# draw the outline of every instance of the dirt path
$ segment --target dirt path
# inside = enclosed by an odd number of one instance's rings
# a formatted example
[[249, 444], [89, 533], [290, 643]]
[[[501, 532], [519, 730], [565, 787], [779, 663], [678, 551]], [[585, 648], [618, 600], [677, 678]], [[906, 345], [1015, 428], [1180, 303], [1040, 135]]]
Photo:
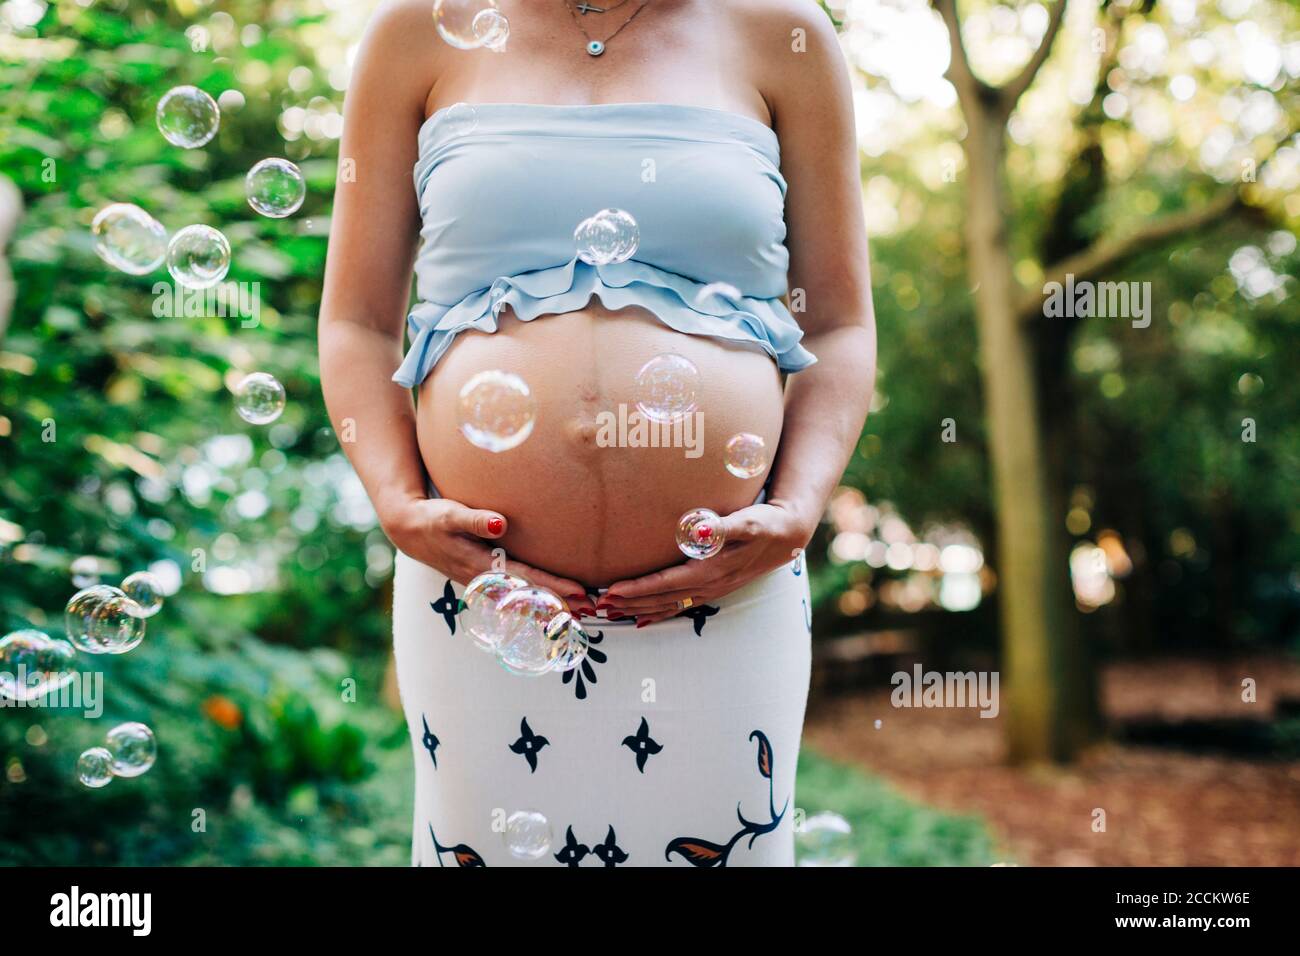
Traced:
[[[1112, 743], [1095, 749], [1070, 768], [1012, 769], [1003, 764], [1001, 718], [980, 719], [975, 711], [893, 709], [886, 689], [852, 697], [831, 698], [810, 706], [804, 741], [828, 756], [858, 763], [884, 776], [907, 795], [945, 809], [977, 813], [989, 822], [1010, 860], [1026, 865], [1300, 865], [1300, 761], [1243, 758]], [[1185, 661], [1115, 666], [1103, 675], [1103, 699], [1107, 717], [1128, 719], [1207, 720], [1241, 717], [1240, 674], [1257, 679], [1260, 699], [1249, 716], [1269, 719], [1278, 691], [1300, 697], [1300, 666], [1280, 661], [1249, 660], [1215, 665]], [[1095, 808], [1105, 809], [1106, 832], [1092, 832]]]

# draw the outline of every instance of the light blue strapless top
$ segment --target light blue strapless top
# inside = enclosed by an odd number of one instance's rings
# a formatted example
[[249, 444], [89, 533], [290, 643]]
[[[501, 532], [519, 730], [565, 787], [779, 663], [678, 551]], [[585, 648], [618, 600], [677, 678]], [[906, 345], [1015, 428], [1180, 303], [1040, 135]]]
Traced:
[[[797, 371], [817, 361], [800, 343], [803, 332], [780, 298], [787, 290], [788, 255], [783, 211], [786, 184], [779, 170], [779, 142], [774, 131], [752, 117], [708, 108], [646, 103], [571, 106], [476, 104], [476, 123], [468, 130], [444, 109], [431, 116], [421, 128], [414, 179], [423, 226], [415, 270], [418, 301], [408, 316], [409, 352], [392, 380], [408, 388], [419, 384], [461, 331], [495, 332], [499, 310], [508, 305], [521, 321], [582, 309], [594, 295], [610, 310], [640, 305], [674, 330], [748, 344], [769, 353], [784, 371]], [[628, 262], [594, 266], [577, 259], [572, 233], [579, 222], [610, 206], [628, 211], [639, 223], [640, 245]], [[730, 284], [740, 296], [698, 295], [710, 283]]]

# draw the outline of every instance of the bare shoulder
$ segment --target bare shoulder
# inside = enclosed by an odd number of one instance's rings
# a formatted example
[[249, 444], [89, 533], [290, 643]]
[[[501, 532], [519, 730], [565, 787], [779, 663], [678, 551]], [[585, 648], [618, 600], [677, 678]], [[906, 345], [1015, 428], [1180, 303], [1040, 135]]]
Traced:
[[807, 97], [830, 94], [845, 82], [847, 74], [835, 27], [826, 11], [814, 0], [723, 0], [720, 6], [743, 49], [754, 84], [776, 114]]
[[429, 91], [436, 81], [446, 55], [437, 34], [431, 14], [432, 6], [427, 0], [383, 0], [370, 17], [357, 55], [356, 68], [358, 73], [369, 76], [404, 108], [410, 106], [422, 111]]

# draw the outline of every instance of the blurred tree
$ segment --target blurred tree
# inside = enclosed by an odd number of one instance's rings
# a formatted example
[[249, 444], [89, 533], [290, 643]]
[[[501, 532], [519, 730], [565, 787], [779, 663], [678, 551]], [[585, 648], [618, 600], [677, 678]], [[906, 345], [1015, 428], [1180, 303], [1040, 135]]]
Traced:
[[[977, 323], [994, 484], [1003, 660], [1008, 670], [1007, 707], [1010, 758], [1015, 761], [1068, 759], [1098, 730], [1095, 691], [1073, 604], [1062, 521], [1067, 430], [1055, 427], [1072, 408], [1059, 383], [1073, 325], [1044, 328], [1043, 305], [1047, 283], [1088, 282], [1107, 275], [1129, 257], [1169, 239], [1183, 237], [1246, 207], [1237, 187], [1219, 188], [1208, 200], [1146, 223], [1124, 235], [1081, 244], [1078, 229], [1082, 213], [1094, 206], [1102, 192], [1101, 154], [1095, 141], [1089, 144], [1086, 110], [1083, 143], [1056, 204], [1056, 226], [1043, 250], [1062, 257], [1048, 261], [1043, 293], [1029, 292], [1018, 282], [1012, 244], [1013, 216], [1008, 194], [1007, 123], [1048, 59], [1065, 18], [1067, 0], [1054, 3], [1044, 34], [1026, 64], [1003, 85], [991, 85], [976, 75], [964, 45], [956, 0], [930, 0], [947, 27], [951, 48], [948, 76], [955, 87], [967, 131], [962, 143], [967, 165], [965, 243]], [[1130, 4], [1100, 36], [1116, 46], [1115, 33]], [[1111, 3], [1100, 3], [1103, 18], [1111, 15]], [[1155, 0], [1141, 0], [1140, 8], [1149, 11]], [[1101, 56], [1103, 70], [1114, 60]]]

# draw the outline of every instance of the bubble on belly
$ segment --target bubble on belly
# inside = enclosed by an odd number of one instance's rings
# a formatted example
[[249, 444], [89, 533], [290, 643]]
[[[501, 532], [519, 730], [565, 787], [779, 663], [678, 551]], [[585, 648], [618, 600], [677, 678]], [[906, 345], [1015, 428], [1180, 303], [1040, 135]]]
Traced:
[[540, 676], [551, 671], [555, 665], [547, 635], [551, 622], [560, 614], [567, 613], [563, 601], [553, 592], [545, 588], [529, 585], [512, 591], [496, 606], [502, 636], [497, 648], [498, 660], [508, 672], [523, 676]]
[[515, 858], [523, 860], [538, 860], [550, 853], [554, 838], [551, 824], [544, 814], [535, 810], [518, 810], [507, 817], [503, 835], [508, 850]]
[[700, 306], [706, 306], [719, 304], [727, 305], [742, 297], [740, 291], [733, 285], [723, 282], [713, 282], [702, 287], [695, 296], [695, 305]]
[[169, 273], [179, 285], [192, 289], [208, 289], [220, 283], [226, 276], [230, 268], [231, 250], [229, 241], [218, 229], [202, 224], [192, 224], [178, 231], [169, 242], [166, 255], [166, 262]]
[[502, 638], [501, 619], [496, 610], [498, 603], [513, 591], [526, 586], [527, 582], [519, 576], [502, 571], [492, 570], [479, 575], [470, 581], [462, 595], [464, 605], [461, 620], [476, 647], [494, 654]]
[[631, 214], [621, 209], [605, 209], [582, 221], [575, 229], [574, 240], [578, 257], [589, 265], [604, 265], [625, 262], [634, 255], [639, 245], [640, 235], [638, 223]]
[[167, 236], [165, 228], [143, 209], [131, 203], [113, 203], [100, 210], [93, 219], [91, 228], [96, 254], [111, 266], [132, 275], [144, 275], [157, 269], [166, 258]]
[[490, 7], [477, 12], [471, 22], [471, 31], [479, 45], [497, 53], [505, 53], [510, 30], [507, 18], [499, 10]]
[[526, 382], [518, 375], [498, 370], [487, 370], [475, 374], [460, 390], [458, 402], [458, 420], [461, 433], [472, 444], [487, 451], [498, 453], [517, 447], [531, 435], [535, 423], [536, 403]]
[[643, 365], [636, 377], [636, 405], [641, 414], [653, 421], [664, 423], [672, 423], [695, 411], [700, 378], [700, 371], [689, 359], [674, 353], [664, 353], [655, 356]]
[[679, 520], [676, 537], [678, 547], [688, 558], [703, 559], [716, 555], [725, 545], [725, 532], [719, 514], [705, 507], [686, 512]]
[[[443, 40], [455, 48], [465, 50], [478, 48], [486, 42], [476, 34], [475, 19], [486, 11], [499, 11], [496, 0], [435, 0], [432, 13], [437, 31]], [[489, 28], [485, 22], [485, 29]]]
[[171, 88], [160, 99], [155, 110], [155, 118], [158, 129], [169, 143], [182, 148], [191, 149], [202, 147], [216, 135], [220, 121], [220, 112], [217, 102], [205, 92], [193, 86], [185, 85]]
[[730, 438], [725, 447], [725, 467], [729, 473], [739, 478], [748, 479], [761, 475], [767, 466], [767, 455], [764, 441], [760, 436], [750, 433], [738, 433]]
[[589, 641], [585, 633], [567, 610], [553, 618], [547, 626], [545, 636], [548, 643], [548, 654], [552, 661], [552, 670], [563, 672], [574, 670], [586, 659], [589, 648]]
[[797, 866], [836, 867], [851, 867], [856, 865], [857, 852], [854, 848], [852, 829], [849, 823], [841, 815], [831, 812], [822, 812], [810, 816], [797, 828], [795, 835]]
[[257, 425], [269, 424], [279, 418], [285, 408], [286, 396], [284, 386], [269, 373], [255, 372], [244, 377], [235, 387], [234, 391], [237, 413], [247, 422]]

